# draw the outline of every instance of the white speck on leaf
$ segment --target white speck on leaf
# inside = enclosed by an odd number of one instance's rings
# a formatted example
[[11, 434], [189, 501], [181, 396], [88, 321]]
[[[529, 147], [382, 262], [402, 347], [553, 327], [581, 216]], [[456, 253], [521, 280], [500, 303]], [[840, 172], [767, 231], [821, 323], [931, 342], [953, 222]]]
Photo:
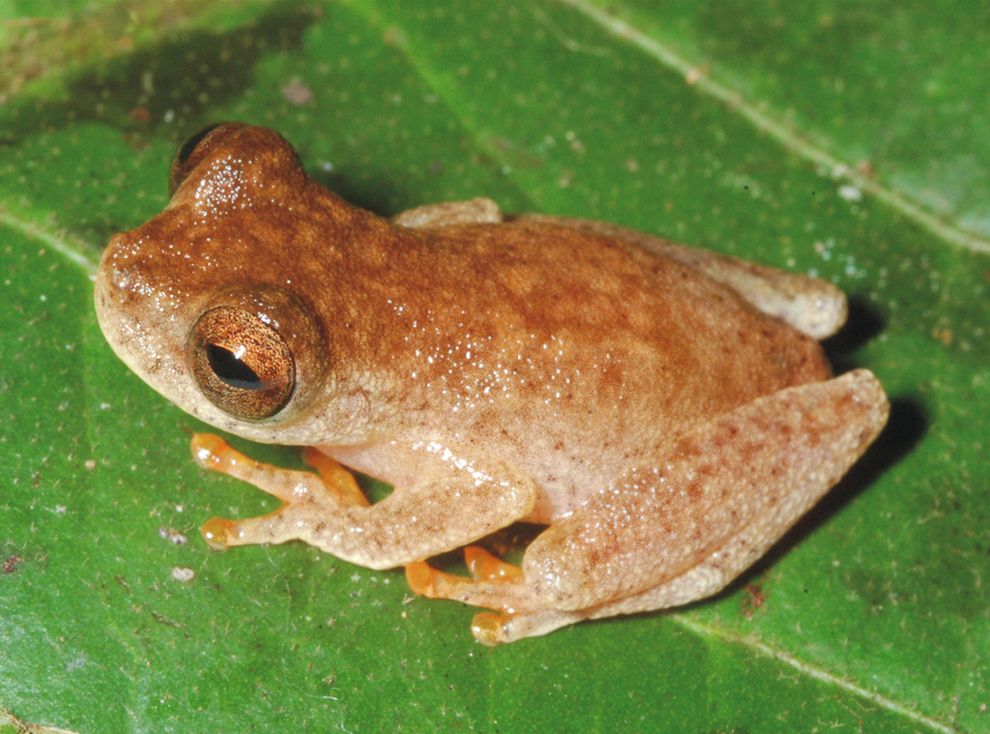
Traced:
[[861, 201], [863, 197], [862, 191], [858, 187], [848, 184], [840, 187], [838, 190], [840, 197], [847, 201], [856, 202]]
[[195, 570], [185, 567], [179, 567], [177, 566], [172, 568], [171, 573], [171, 578], [176, 581], [183, 583], [191, 582], [195, 576]]

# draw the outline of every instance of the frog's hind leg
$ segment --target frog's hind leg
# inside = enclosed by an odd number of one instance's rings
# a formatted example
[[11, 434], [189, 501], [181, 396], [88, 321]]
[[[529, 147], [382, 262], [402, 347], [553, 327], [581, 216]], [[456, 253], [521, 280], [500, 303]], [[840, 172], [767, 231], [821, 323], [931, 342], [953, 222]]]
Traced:
[[[476, 614], [471, 623], [472, 634], [480, 643], [490, 646], [543, 635], [581, 621], [667, 609], [711, 596], [722, 590], [764, 554], [773, 543], [759, 535], [764, 530], [758, 525], [754, 525], [735, 536], [721, 549], [690, 570], [664, 583], [617, 600], [578, 610], [539, 609], [539, 603], [528, 589], [513, 588], [511, 593], [497, 596], [498, 588], [468, 590], [471, 580], [455, 576], [458, 594], [434, 594], [433, 598], [448, 598], [496, 610]], [[532, 608], [502, 609], [492, 602], [513, 597], [524, 597]], [[486, 590], [492, 595], [485, 599]]]
[[710, 278], [730, 288], [760, 311], [779, 318], [812, 338], [820, 340], [837, 332], [845, 322], [848, 308], [845, 293], [826, 281], [800, 274], [789, 273], [704, 249], [680, 245], [661, 238], [605, 222], [543, 215], [525, 215], [512, 220], [521, 222], [532, 221], [565, 226], [617, 239], [675, 260], [698, 270]]
[[[887, 420], [888, 402], [875, 376], [862, 369], [828, 381], [789, 388], [749, 403], [679, 436], [648, 465], [637, 468], [594, 497], [578, 512], [545, 530], [525, 551], [522, 579], [502, 587], [502, 598], [525, 600], [509, 613], [479, 615], [472, 629], [479, 640], [491, 644], [542, 634], [576, 621], [677, 606], [709, 596], [722, 589], [760, 557], [837, 482], [877, 435]], [[448, 597], [500, 610], [498, 588], [490, 582], [464, 579]]]
[[[711, 558], [733, 553], [729, 580], [772, 545], [837, 482], [876, 437], [886, 421], [889, 405], [880, 383], [868, 370], [857, 370], [831, 380], [787, 388], [744, 405], [686, 432], [661, 449], [652, 461], [629, 472], [612, 487], [595, 495], [579, 512], [545, 530], [526, 551], [523, 566], [527, 583], [547, 607], [570, 610], [584, 609], [644, 591], [677, 578]], [[749, 538], [760, 547], [732, 546], [733, 538]]]

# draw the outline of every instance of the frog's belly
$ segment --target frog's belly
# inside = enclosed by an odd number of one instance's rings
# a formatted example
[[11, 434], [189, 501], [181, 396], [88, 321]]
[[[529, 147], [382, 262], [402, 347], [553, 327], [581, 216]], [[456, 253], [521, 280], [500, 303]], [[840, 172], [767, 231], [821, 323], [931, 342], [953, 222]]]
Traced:
[[[350, 468], [389, 483], [398, 489], [425, 485], [455, 465], [493, 475], [503, 472], [529, 478], [538, 490], [534, 510], [522, 520], [546, 525], [574, 512], [596, 494], [607, 489], [632, 470], [647, 465], [670, 436], [685, 427], [685, 418], [658, 411], [653, 403], [629, 401], [608, 411], [599, 407], [590, 415], [576, 415], [561, 411], [549, 414], [526, 406], [515, 406], [515, 411], [503, 411], [499, 420], [486, 419], [453, 426], [449, 435], [429, 431], [436, 416], [402, 427], [398, 432], [405, 437], [351, 446], [317, 445], [320, 450]], [[707, 412], [700, 410], [692, 418], [703, 421]]]
[[655, 456], [662, 441], [655, 428], [633, 434], [611, 435], [606, 429], [589, 441], [551, 436], [536, 438], [529, 443], [525, 454], [518, 453], [520, 468], [533, 478], [539, 488], [537, 503], [532, 513], [524, 519], [528, 522], [548, 524], [567, 516], [584, 506], [591, 497], [610, 487], [631, 469], [642, 466]]
[[497, 472], [499, 467], [509, 467], [512, 474], [527, 476], [537, 486], [537, 501], [533, 512], [523, 519], [530, 522], [547, 524], [578, 509], [593, 495], [606, 488], [629, 467], [645, 461], [658, 444], [657, 436], [622, 436], [630, 441], [628, 449], [625, 441], [603, 442], [599, 434], [589, 443], [587, 437], [544, 432], [533, 436], [513, 435], [467, 441], [448, 441], [439, 437], [426, 441], [387, 441], [351, 446], [319, 445], [315, 447], [349, 468], [390, 483], [397, 489], [422, 486], [450, 468], [451, 463], [489, 473]]

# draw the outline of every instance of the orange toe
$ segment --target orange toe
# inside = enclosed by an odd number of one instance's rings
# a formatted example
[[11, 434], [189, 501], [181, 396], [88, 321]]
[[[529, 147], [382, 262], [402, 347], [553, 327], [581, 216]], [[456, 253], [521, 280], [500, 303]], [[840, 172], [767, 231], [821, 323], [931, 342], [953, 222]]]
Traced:
[[518, 579], [522, 577], [522, 568], [506, 563], [482, 548], [477, 546], [470, 546], [465, 548], [464, 555], [469, 572], [473, 578], [489, 581], [509, 581]]
[[231, 462], [236, 460], [238, 454], [224, 439], [214, 434], [196, 433], [192, 436], [190, 447], [193, 458], [203, 468], [223, 473], [228, 473]]
[[434, 582], [435, 572], [426, 562], [420, 561], [410, 563], [405, 566], [405, 575], [407, 583], [412, 591], [418, 595], [430, 597], [434, 596], [435, 592]]
[[213, 549], [224, 550], [230, 546], [230, 540], [236, 531], [236, 522], [228, 519], [217, 517], [213, 517], [208, 520], [201, 526], [200, 531], [203, 538]]
[[347, 503], [359, 506], [369, 506], [368, 498], [363, 494], [352, 473], [341, 465], [337, 461], [313, 447], [308, 446], [303, 448], [302, 457], [305, 463], [316, 470], [323, 480], [328, 489], [335, 492]]
[[500, 637], [504, 626], [511, 618], [511, 615], [488, 612], [482, 612], [475, 615], [472, 621], [471, 628], [472, 633], [477, 641], [484, 645], [491, 647], [498, 645], [501, 641]]

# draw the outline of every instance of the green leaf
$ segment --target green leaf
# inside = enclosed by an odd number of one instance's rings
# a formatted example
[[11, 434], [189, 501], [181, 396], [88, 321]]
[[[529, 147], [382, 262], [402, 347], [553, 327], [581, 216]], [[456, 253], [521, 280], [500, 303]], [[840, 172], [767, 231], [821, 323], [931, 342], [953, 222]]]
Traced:
[[[0, 236], [3, 367], [0, 378], [0, 727], [44, 725], [75, 731], [748, 731], [990, 731], [990, 504], [986, 500], [990, 383], [987, 136], [989, 47], [984, 5], [953, 13], [923, 4], [558, 2], [320, 3], [82, 2], [73, 16], [64, 3], [11, 3], [0, 7], [0, 147]], [[412, 598], [399, 571], [375, 572], [348, 565], [300, 544], [210, 552], [196, 530], [207, 516], [259, 514], [272, 504], [253, 488], [199, 471], [188, 456], [188, 431], [201, 426], [146, 388], [111, 353], [94, 322], [90, 276], [109, 236], [142, 223], [164, 206], [167, 167], [175, 145], [191, 131], [218, 119], [242, 119], [276, 127], [294, 143], [312, 175], [355, 202], [385, 213], [429, 202], [488, 194], [510, 211], [545, 211], [607, 220], [835, 281], [853, 298], [852, 323], [827, 346], [837, 367], [864, 366], [876, 371], [894, 400], [890, 426], [861, 465], [759, 565], [723, 595], [683, 610], [584, 624], [490, 651], [471, 641], [467, 607]], [[294, 450], [240, 444], [251, 455], [285, 465], [298, 462]], [[173, 580], [175, 568], [194, 570], [191, 582]]]

